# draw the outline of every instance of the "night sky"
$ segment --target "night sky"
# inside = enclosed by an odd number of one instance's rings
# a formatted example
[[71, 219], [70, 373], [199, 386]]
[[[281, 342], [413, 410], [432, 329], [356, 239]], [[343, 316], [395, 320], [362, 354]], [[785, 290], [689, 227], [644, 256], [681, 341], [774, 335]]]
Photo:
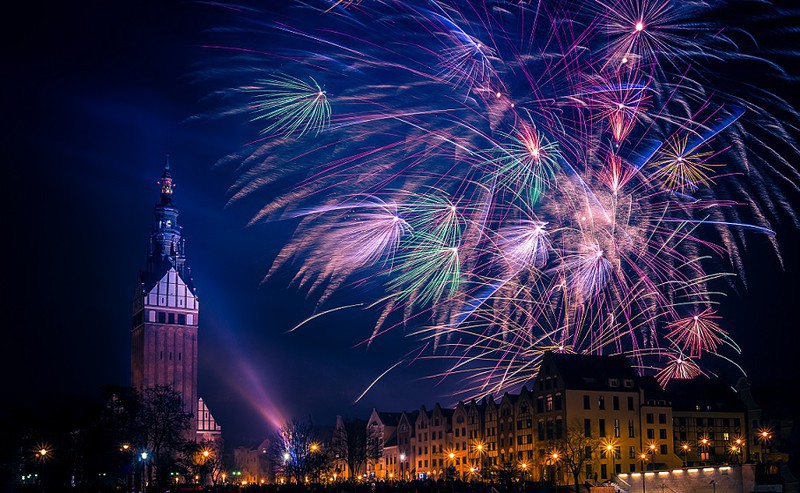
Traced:
[[[6, 17], [2, 44], [3, 146], [7, 224], [5, 230], [6, 297], [4, 331], [11, 339], [0, 345], [4, 393], [20, 406], [49, 403], [62, 396], [94, 397], [102, 384], [128, 385], [130, 377], [130, 309], [137, 271], [142, 267], [165, 155], [170, 153], [187, 252], [201, 300], [199, 390], [231, 442], [246, 436], [261, 439], [273, 419], [311, 416], [318, 424], [331, 424], [336, 414], [365, 417], [373, 406], [387, 410], [412, 409], [439, 401], [447, 403], [458, 382], [420, 379], [443, 368], [435, 362], [401, 367], [388, 375], [357, 405], [351, 403], [372, 380], [416, 345], [399, 333], [388, 333], [368, 348], [356, 345], [370, 334], [372, 318], [360, 319], [358, 311], [322, 318], [293, 333], [285, 332], [312, 313], [314, 303], [280, 277], [261, 282], [278, 250], [291, 234], [293, 223], [246, 224], [265, 196], [226, 206], [236, 169], [214, 163], [252, 137], [231, 120], [197, 120], [190, 117], [210, 110], [205, 98], [211, 90], [194, 77], [199, 62], [208, 56], [209, 30], [219, 22], [219, 11], [201, 3], [149, 1], [91, 1], [22, 6]], [[748, 244], [747, 287], [737, 282], [724, 305], [725, 327], [744, 348], [740, 361], [755, 382], [796, 379], [799, 349], [797, 317], [800, 235], [788, 220], [775, 226], [782, 249], [784, 266], [758, 238]], [[787, 192], [787, 200], [800, 205], [797, 192]], [[797, 89], [787, 85], [785, 97]]]

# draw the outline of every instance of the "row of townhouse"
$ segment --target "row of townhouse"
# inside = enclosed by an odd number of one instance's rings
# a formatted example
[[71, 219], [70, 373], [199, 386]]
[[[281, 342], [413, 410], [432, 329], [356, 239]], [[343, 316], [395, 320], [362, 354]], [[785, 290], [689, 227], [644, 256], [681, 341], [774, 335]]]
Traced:
[[687, 381], [674, 380], [664, 390], [651, 378], [639, 376], [624, 357], [545, 353], [532, 389], [523, 388], [518, 394], [505, 394], [498, 400], [488, 397], [478, 401], [460, 402], [451, 410], [436, 404], [430, 411], [423, 406], [414, 412], [387, 413], [374, 410], [367, 423], [369, 432], [381, 437], [383, 452], [381, 459], [369, 462], [367, 473], [379, 479], [458, 476], [465, 479], [485, 477], [493, 471], [514, 470], [532, 480], [567, 480], [567, 471], [552, 454], [564, 446], [569, 431], [580, 431], [598, 445], [582, 469], [582, 480], [601, 481], [611, 479], [612, 474], [745, 460], [756, 457], [757, 449], [750, 446], [747, 411], [733, 389], [718, 381], [707, 379]]

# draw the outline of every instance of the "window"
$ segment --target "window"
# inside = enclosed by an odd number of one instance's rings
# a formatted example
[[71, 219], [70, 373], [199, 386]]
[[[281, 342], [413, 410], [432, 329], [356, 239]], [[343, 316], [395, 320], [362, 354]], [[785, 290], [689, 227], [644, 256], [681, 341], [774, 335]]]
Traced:
[[615, 378], [611, 378], [610, 380], [609, 378], [609, 383], [610, 387], [618, 387], [619, 385], [619, 380]]
[[613, 396], [613, 410], [620, 410], [620, 403], [619, 396]]
[[653, 428], [649, 428], [646, 430], [647, 438], [650, 439], [654, 439], [655, 437], [654, 429]]
[[654, 414], [652, 413], [647, 413], [646, 416], [646, 423], [649, 424], [653, 424], [654, 422]]
[[590, 396], [588, 395], [584, 395], [583, 398], [583, 408], [587, 410], [590, 409]]
[[538, 440], [543, 440], [545, 439], [545, 435], [544, 422], [540, 420], [538, 423], [537, 432], [537, 436]]
[[621, 459], [621, 446], [616, 446], [614, 452], [614, 458], [617, 459]]
[[178, 314], [177, 319], [177, 323], [181, 325], [185, 325], [186, 323], [186, 315], [184, 314]]
[[620, 429], [620, 424], [619, 419], [614, 419], [614, 436], [615, 438], [619, 438], [621, 436]]
[[561, 410], [561, 405], [562, 401], [561, 394], [556, 394], [554, 398], [554, 409], [557, 410]]
[[628, 396], [627, 399], [627, 407], [629, 411], [635, 410], [634, 409], [634, 399], [632, 396]]
[[157, 314], [158, 323], [166, 323], [166, 313], [164, 312], [160, 312], [160, 310]]
[[584, 434], [587, 438], [591, 437], [591, 420], [587, 418], [585, 419], [584, 420]]
[[659, 424], [665, 424], [667, 423], [666, 414], [664, 413], [659, 413]]
[[553, 397], [552, 395], [548, 395], [546, 398], [546, 411], [553, 411]]
[[605, 423], [605, 419], [599, 419], [599, 435], [600, 437], [604, 437], [606, 436]]
[[632, 420], [628, 420], [628, 436], [629, 438], [633, 438], [636, 436], [635, 431], [634, 425], [634, 421], [631, 419]]
[[659, 429], [659, 438], [662, 439], [667, 439], [667, 430], [663, 428], [661, 429]]
[[601, 475], [600, 473], [601, 478], [606, 478], [608, 477], [607, 466], [606, 464], [601, 464]]
[[636, 449], [634, 446], [630, 446], [629, 449], [629, 457], [630, 459], [634, 459], [637, 457], [636, 454]]
[[605, 401], [604, 396], [599, 396], [598, 403], [598, 409], [603, 410], [605, 409]]
[[537, 400], [537, 412], [540, 413], [544, 412], [544, 402], [542, 397], [538, 397]]
[[588, 478], [592, 477], [592, 465], [590, 464], [586, 464], [586, 477]]
[[663, 454], [667, 454], [668, 452], [668, 448], [666, 444], [662, 444], [660, 447], [660, 453]]
[[560, 440], [563, 436], [563, 424], [561, 419], [557, 419], [556, 422], [556, 438]]
[[629, 379], [625, 379], [623, 382], [624, 387], [628, 388], [632, 388], [634, 387], [634, 383], [633, 380]]
[[170, 324], [174, 324], [175, 322], [175, 314], [173, 313], [169, 313], [168, 316], [168, 323]]

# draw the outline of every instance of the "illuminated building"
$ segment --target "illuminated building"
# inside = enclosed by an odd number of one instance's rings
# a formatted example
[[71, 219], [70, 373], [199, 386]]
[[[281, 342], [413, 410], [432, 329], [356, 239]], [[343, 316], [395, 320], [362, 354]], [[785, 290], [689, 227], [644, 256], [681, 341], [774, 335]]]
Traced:
[[155, 219], [148, 246], [146, 268], [140, 272], [139, 279], [133, 302], [131, 359], [132, 369], [132, 385], [138, 390], [158, 386], [170, 386], [182, 396], [184, 410], [194, 416], [195, 423], [193, 435], [197, 440], [209, 440], [220, 436], [221, 429], [198, 394], [198, 342], [199, 302], [185, 254], [185, 244], [178, 221], [179, 211], [172, 202], [174, 187], [168, 160], [160, 181], [160, 200], [154, 208]]

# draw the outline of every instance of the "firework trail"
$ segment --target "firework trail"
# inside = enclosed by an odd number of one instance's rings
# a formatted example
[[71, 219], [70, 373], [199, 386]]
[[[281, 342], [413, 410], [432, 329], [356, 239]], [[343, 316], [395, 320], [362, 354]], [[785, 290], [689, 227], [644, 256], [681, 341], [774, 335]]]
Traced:
[[[778, 249], [772, 225], [779, 221], [798, 222], [784, 194], [798, 192], [796, 130], [798, 113], [789, 104], [753, 81], [795, 82], [736, 22], [757, 8], [747, 2], [643, 0], [529, 1], [342, 0], [298, 4], [277, 16], [244, 7], [215, 49], [227, 55], [206, 72], [229, 86], [221, 92], [225, 115], [245, 120], [259, 137], [226, 159], [240, 165], [241, 177], [232, 188], [232, 200], [263, 192], [271, 197], [252, 221], [295, 220], [299, 225], [269, 270], [293, 269], [296, 284], [318, 298], [323, 313], [333, 293], [351, 289], [351, 296], [375, 295], [356, 304], [373, 310], [377, 321], [371, 339], [383, 331], [403, 328], [431, 349], [426, 356], [450, 362], [444, 374], [463, 378], [463, 392], [474, 397], [516, 388], [534, 378], [543, 351], [626, 355], [640, 371], [656, 375], [661, 384], [706, 373], [706, 363], [729, 362], [739, 350], [714, 308], [733, 276], [743, 277], [743, 250], [750, 235], [764, 235]], [[753, 27], [799, 13], [759, 3]], [[787, 49], [777, 58], [796, 61], [797, 53]], [[796, 38], [796, 30], [782, 29], [777, 33]], [[744, 69], [760, 76], [740, 79]]]

